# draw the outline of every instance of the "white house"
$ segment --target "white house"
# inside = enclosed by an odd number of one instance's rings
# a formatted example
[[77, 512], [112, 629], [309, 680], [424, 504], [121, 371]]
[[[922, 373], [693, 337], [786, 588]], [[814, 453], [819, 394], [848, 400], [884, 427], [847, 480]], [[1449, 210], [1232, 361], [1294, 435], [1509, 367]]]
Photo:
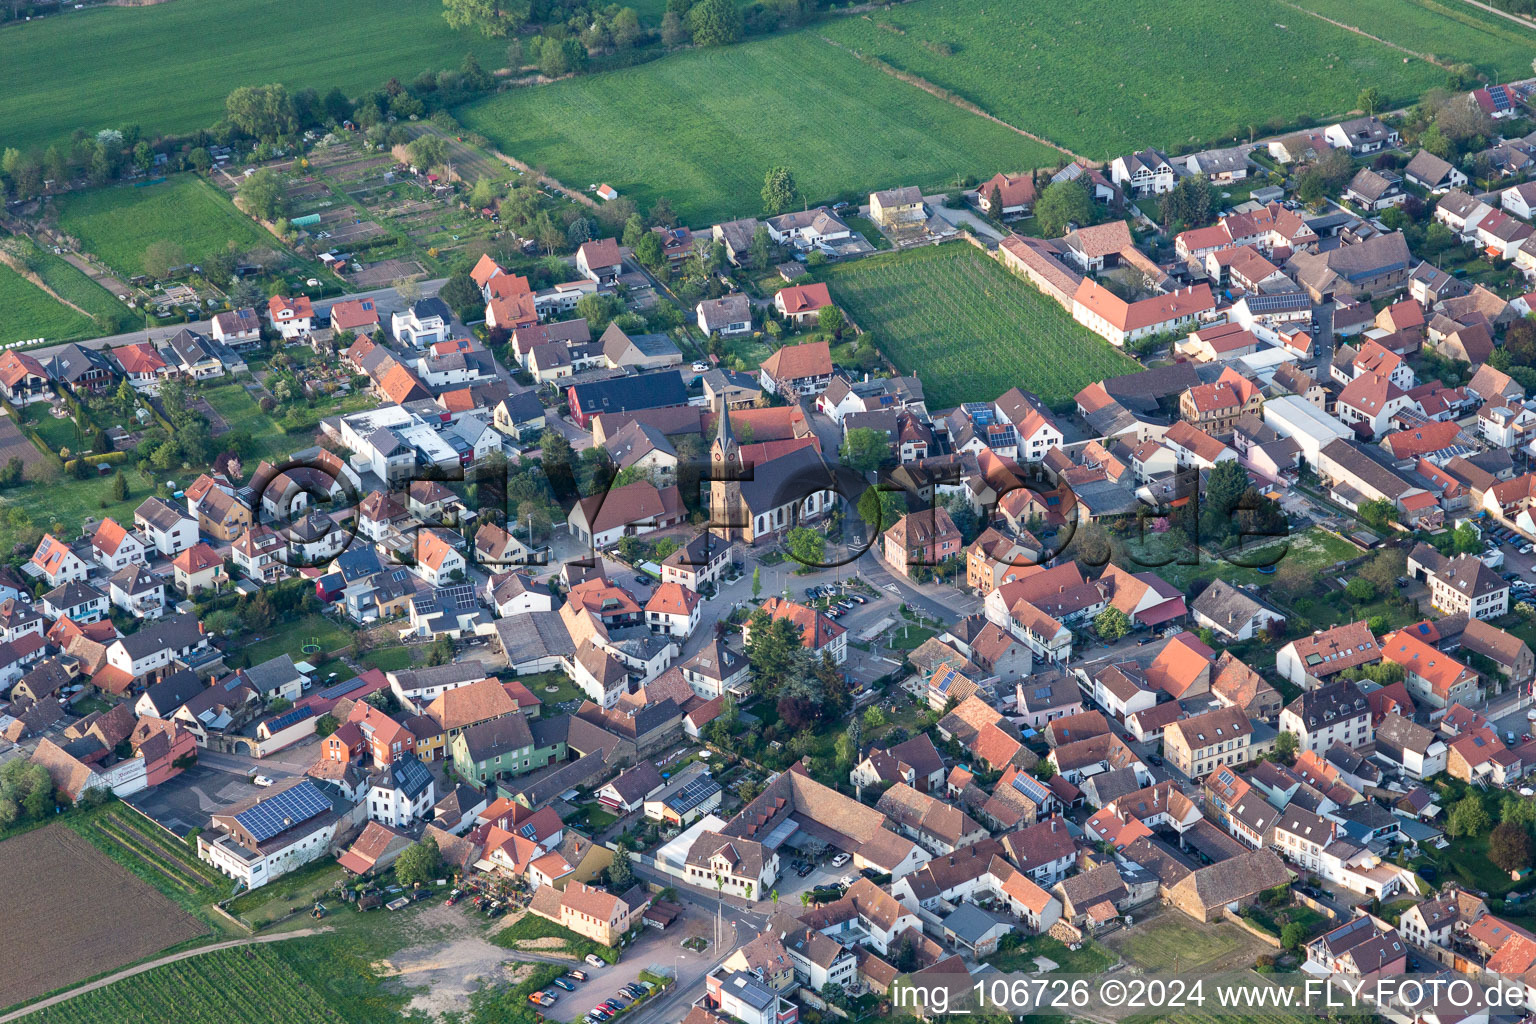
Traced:
[[292, 340], [310, 333], [313, 324], [314, 314], [310, 299], [306, 296], [300, 295], [295, 297], [275, 296], [271, 297], [268, 304], [268, 317], [272, 327], [285, 339]]
[[393, 759], [391, 763], [371, 778], [365, 802], [367, 815], [370, 819], [395, 828], [409, 828], [424, 818], [435, 802], [435, 783], [431, 773], [413, 753], [407, 753]]
[[452, 314], [444, 302], [436, 297], [420, 299], [407, 309], [394, 312], [391, 317], [391, 329], [395, 339], [418, 348], [422, 348], [450, 339]]
[[157, 497], [149, 497], [137, 507], [134, 514], [135, 529], [156, 550], [163, 556], [170, 558], [197, 543], [199, 539], [198, 520], [190, 517], [182, 510]]

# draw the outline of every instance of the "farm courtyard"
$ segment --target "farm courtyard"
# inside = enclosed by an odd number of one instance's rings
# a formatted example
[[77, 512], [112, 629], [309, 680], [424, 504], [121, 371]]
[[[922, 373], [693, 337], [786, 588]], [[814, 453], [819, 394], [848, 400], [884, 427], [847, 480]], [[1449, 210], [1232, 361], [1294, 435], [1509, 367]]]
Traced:
[[0, 962], [8, 966], [0, 975], [0, 1007], [13, 1005], [138, 960], [160, 950], [206, 933], [205, 925], [112, 860], [65, 825], [55, 824], [0, 842], [0, 876], [8, 880], [0, 897], [0, 917], [7, 925], [0, 933]]
[[1060, 306], [967, 243], [952, 244], [885, 254], [830, 267], [823, 273], [834, 299], [864, 331], [872, 332], [880, 349], [904, 374], [920, 369], [929, 408], [939, 411], [967, 401], [991, 401], [1014, 385], [1035, 392], [1050, 406], [1066, 402], [1089, 382], [1136, 370], [1137, 363], [1076, 322]]

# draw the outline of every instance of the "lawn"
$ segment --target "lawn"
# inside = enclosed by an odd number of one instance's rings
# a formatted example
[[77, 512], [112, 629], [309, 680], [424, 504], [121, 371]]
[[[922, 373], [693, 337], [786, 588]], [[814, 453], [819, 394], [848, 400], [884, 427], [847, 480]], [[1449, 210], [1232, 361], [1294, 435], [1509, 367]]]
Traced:
[[[1272, 577], [1249, 568], [1218, 559], [1212, 559], [1201, 553], [1185, 552], [1182, 557], [1164, 565], [1134, 565], [1133, 571], [1149, 570], [1155, 572], [1174, 587], [1185, 592], [1198, 580], [1222, 579], [1234, 585], [1267, 583]], [[1360, 550], [1333, 534], [1315, 527], [1287, 539], [1283, 559], [1301, 559], [1319, 571], [1340, 562], [1359, 556]], [[1272, 552], [1267, 547], [1256, 551], [1232, 555], [1235, 560], [1255, 565], [1262, 564]], [[1147, 549], [1142, 549], [1144, 562], [1154, 563], [1160, 560]], [[1183, 564], [1184, 560], [1196, 558], [1196, 564]]]
[[322, 859], [237, 897], [229, 904], [228, 911], [258, 930], [286, 916], [295, 909], [307, 910], [337, 883], [350, 878], [335, 860]]
[[[289, 622], [283, 622], [261, 631], [261, 639], [257, 642], [242, 644], [240, 649], [248, 658], [252, 666], [286, 653], [296, 661], [305, 660], [318, 666], [323, 654], [348, 646], [352, 639], [352, 633], [333, 619], [316, 612]], [[322, 652], [308, 653], [302, 650], [303, 646], [311, 643], [319, 644]]]
[[829, 284], [833, 297], [865, 331], [871, 331], [884, 354], [903, 372], [920, 371], [929, 407], [938, 411], [968, 401], [991, 401], [1014, 385], [1036, 393], [1050, 406], [1069, 401], [1083, 386], [1103, 378], [1136, 371], [1137, 363], [1071, 319], [1061, 307], [972, 246], [960, 242], [871, 257], [828, 267], [819, 274]]
[[1176, 914], [1164, 913], [1151, 922], [1116, 935], [1111, 943], [1125, 959], [1151, 972], [1194, 972], [1230, 955], [1244, 945], [1244, 937], [1234, 925], [1198, 925]]
[[1118, 962], [1119, 958], [1113, 951], [1091, 939], [1082, 943], [1080, 949], [1072, 950], [1059, 940], [1045, 935], [1028, 936], [1016, 949], [998, 953], [987, 960], [990, 965], [1005, 973], [1020, 972], [1034, 973], [1037, 969], [1033, 959], [1038, 956], [1043, 956], [1057, 964], [1055, 971], [1065, 974], [1093, 975], [1102, 973]]
[[91, 335], [96, 325], [92, 319], [62, 304], [7, 265], [0, 263], [0, 308], [6, 311], [0, 319], [0, 344], [42, 338], [52, 342]]
[[277, 462], [308, 446], [303, 436], [288, 436], [271, 416], [263, 412], [241, 384], [233, 381], [212, 386], [203, 385], [197, 392], [227, 422], [230, 432], [243, 432], [250, 435], [254, 443], [254, 451], [248, 462], [265, 459]]
[[377, 669], [385, 672], [398, 671], [410, 668], [414, 662], [413, 649], [403, 646], [394, 646], [367, 651], [360, 660], [365, 667]]
[[[1445, 79], [1445, 71], [1378, 42], [1347, 31], [1274, 0], [1250, 0], [1239, 17], [1212, 17], [1210, 8], [1200, 4], [1130, 0], [1110, 5], [1085, 5], [1069, 0], [1040, 0], [1001, 17], [985, 0], [921, 0], [816, 27], [819, 33], [958, 94], [1000, 118], [1092, 158], [1106, 159], [1135, 149], [1244, 138], [1306, 118], [1332, 118], [1353, 109], [1361, 88], [1376, 85], [1389, 104], [1410, 103]], [[1442, 28], [1456, 32], [1456, 48], [1463, 48], [1462, 28], [1448, 18], [1438, 18], [1433, 31], [1406, 28], [1407, 33], [1436, 41]], [[1528, 67], [1529, 43], [1508, 74]], [[1396, 10], [1394, 0], [1375, 0], [1375, 6]], [[1324, 0], [1353, 9], [1355, 0]]]
[[60, 229], [79, 239], [83, 250], [98, 257], [117, 272], [131, 276], [143, 273], [143, 257], [148, 246], [158, 241], [170, 241], [179, 246], [186, 260], [194, 265], [232, 242], [240, 249], [277, 245], [277, 241], [242, 214], [224, 194], [195, 175], [179, 175], [159, 184], [142, 186], [125, 185], [72, 193], [57, 200]]
[[5, 59], [0, 65], [0, 144], [24, 149], [63, 139], [78, 127], [90, 132], [137, 123], [149, 137], [162, 132], [186, 133], [212, 125], [224, 115], [225, 96], [237, 86], [281, 82], [293, 90], [312, 86], [322, 94], [337, 86], [350, 96], [384, 85], [392, 75], [408, 82], [422, 71], [459, 67], [465, 53], [473, 50], [487, 69], [504, 65], [505, 42], [448, 29], [439, 4], [405, 0], [372, 0], [362, 18], [358, 6], [345, 0], [321, 0], [304, 6], [301, 17], [292, 9], [258, 0], [177, 0], [173, 3], [132, 7], [97, 7], [6, 28]]
[[776, 164], [790, 166], [807, 201], [901, 185], [943, 186], [964, 175], [1061, 163], [1061, 154], [884, 74], [808, 31], [727, 47], [689, 51], [629, 69], [566, 80], [545, 87], [514, 89], [457, 110], [465, 125], [493, 139], [502, 150], [534, 166], [543, 167], [574, 188], [605, 181], [645, 209], [665, 194], [686, 223], [696, 226], [762, 213], [760, 194], [765, 172]]
[[[515, 950], [541, 951], [545, 953], [566, 953], [577, 959], [583, 959], [590, 954], [595, 954], [611, 964], [617, 962], [619, 950], [603, 946], [545, 918], [529, 913], [523, 915], [492, 936], [491, 941], [500, 947]], [[559, 940], [564, 946], [555, 946], [550, 940]]]

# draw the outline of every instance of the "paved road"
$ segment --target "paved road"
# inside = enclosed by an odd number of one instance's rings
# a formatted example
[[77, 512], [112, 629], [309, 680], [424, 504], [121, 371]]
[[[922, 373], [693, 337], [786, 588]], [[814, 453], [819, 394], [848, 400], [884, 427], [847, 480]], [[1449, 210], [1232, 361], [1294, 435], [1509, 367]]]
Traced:
[[[396, 289], [392, 287], [366, 292], [352, 293], [316, 303], [316, 311], [327, 312], [337, 302], [373, 297], [378, 308], [381, 319], [387, 322], [389, 314], [404, 307]], [[110, 348], [146, 340], [146, 331], [138, 331], [76, 342], [84, 348], [97, 349]], [[206, 334], [211, 330], [211, 320], [201, 320], [191, 323], [152, 328], [148, 332], [148, 339], [157, 342], [166, 341], [185, 328]], [[444, 278], [419, 282], [422, 297], [434, 297], [448, 279]], [[61, 344], [27, 350], [29, 354], [45, 361], [66, 346]]]
[[275, 942], [317, 934], [325, 929], [306, 928], [284, 933], [232, 940], [204, 946], [163, 957], [125, 969], [76, 988], [47, 998], [0, 1017], [0, 1024], [24, 1017], [34, 1012], [60, 1003], [82, 994], [102, 988], [119, 981], [141, 974], [158, 967], [199, 956], [215, 951], [240, 946]]

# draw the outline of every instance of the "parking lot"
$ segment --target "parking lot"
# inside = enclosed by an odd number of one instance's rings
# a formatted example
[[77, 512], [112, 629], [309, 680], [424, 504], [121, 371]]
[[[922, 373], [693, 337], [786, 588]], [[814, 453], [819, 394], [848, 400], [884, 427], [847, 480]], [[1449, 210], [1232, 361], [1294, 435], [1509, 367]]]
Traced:
[[125, 801], [161, 825], [183, 838], [196, 827], [208, 827], [209, 815], [258, 792], [255, 786], [240, 776], [199, 764], [188, 768], [176, 776], [157, 786], [129, 797]]
[[810, 872], [803, 877], [794, 869], [795, 862], [808, 860], [795, 850], [784, 850], [780, 852], [781, 860], [780, 876], [777, 887], [782, 901], [798, 900], [800, 893], [813, 889], [819, 885], [835, 885], [847, 877], [858, 878], [858, 872], [850, 859], [839, 867], [833, 867], [831, 862], [836, 855], [836, 851], [829, 853], [818, 863], [813, 863]]

